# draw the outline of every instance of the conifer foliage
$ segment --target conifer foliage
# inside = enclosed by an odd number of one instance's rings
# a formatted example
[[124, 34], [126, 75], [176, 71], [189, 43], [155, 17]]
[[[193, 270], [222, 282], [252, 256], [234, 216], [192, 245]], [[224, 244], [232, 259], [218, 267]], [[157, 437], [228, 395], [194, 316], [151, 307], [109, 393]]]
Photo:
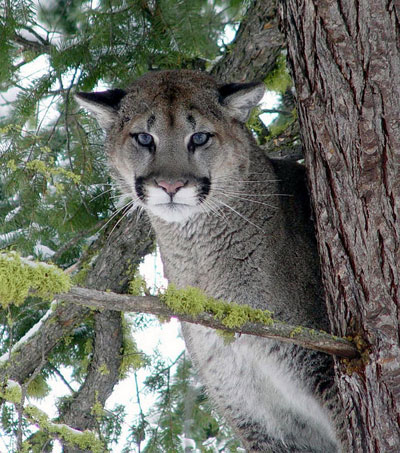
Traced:
[[[68, 0], [39, 2], [32, 0], [4, 0], [0, 6], [0, 250], [15, 251], [34, 260], [50, 260], [64, 269], [81, 269], [74, 277], [74, 283], [85, 283], [90, 261], [98, 251], [91, 247], [94, 240], [113, 228], [125, 209], [117, 203], [118, 194], [112, 185], [102, 147], [103, 134], [95, 122], [77, 107], [72, 96], [74, 91], [126, 86], [132, 79], [150, 70], [173, 68], [190, 68], [206, 70], [228, 50], [223, 43], [223, 34], [227, 26], [235, 27], [243, 16], [247, 3], [238, 1], [178, 0]], [[157, 395], [157, 402], [149, 414], [141, 409], [125, 440], [121, 438], [126, 412], [124, 403], [104, 412], [101, 402], [92, 406], [89, 414], [95, 421], [96, 441], [70, 439], [57, 424], [68, 409], [79, 386], [84, 384], [93, 354], [96, 319], [89, 310], [82, 311], [80, 320], [69, 334], [61, 337], [45, 361], [30, 372], [21, 388], [7, 379], [7, 360], [19, 353], [12, 347], [43, 318], [50, 324], [55, 308], [35, 295], [30, 295], [22, 305], [7, 304], [0, 312], [1, 387], [0, 392], [1, 451], [53, 451], [55, 438], [62, 440], [64, 451], [87, 451], [88, 445], [95, 451], [113, 451], [116, 445], [125, 445], [125, 451], [191, 451], [191, 442], [202, 451], [236, 451], [237, 442], [208, 404], [206, 396], [195, 382], [187, 359], [182, 355], [171, 365], [158, 356], [148, 357], [141, 353], [132, 339], [130, 329], [144, 329], [152, 321], [143, 316], [122, 323], [124, 355], [120, 369], [120, 379], [129, 374], [141, 367], [147, 368], [145, 392]], [[52, 421], [27, 406], [50, 393], [52, 378], [57, 378], [70, 389], [70, 395], [57, 402], [60, 418]], [[137, 269], [136, 264], [129, 267], [131, 279]], [[109, 371], [105, 364], [101, 371], [105, 376]], [[190, 438], [185, 448], [184, 437]]]
[[[70, 93], [78, 89], [88, 91], [100, 86], [125, 86], [135, 77], [151, 69], [179, 67], [201, 67], [220, 54], [217, 42], [229, 18], [229, 8], [225, 11], [203, 0], [187, 1], [104, 1], [94, 2], [78, 0], [45, 3], [40, 8], [36, 2], [28, 0], [6, 1], [0, 10], [1, 41], [0, 46], [0, 87], [7, 102], [1, 111], [1, 193], [0, 215], [8, 221], [1, 227], [2, 247], [16, 244], [25, 253], [34, 253], [40, 257], [58, 249], [80, 231], [95, 230], [99, 221], [106, 218], [113, 204], [106, 165], [101, 146], [101, 133], [90, 119], [79, 113]], [[65, 253], [60, 262], [70, 264], [79, 254], [79, 242]]]

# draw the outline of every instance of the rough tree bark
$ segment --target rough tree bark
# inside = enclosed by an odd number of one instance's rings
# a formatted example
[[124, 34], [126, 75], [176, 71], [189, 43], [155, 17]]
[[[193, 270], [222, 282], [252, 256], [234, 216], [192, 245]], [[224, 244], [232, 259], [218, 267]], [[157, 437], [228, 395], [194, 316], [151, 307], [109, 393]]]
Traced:
[[229, 50], [218, 62], [212, 69], [211, 73], [214, 77], [222, 82], [245, 82], [264, 79], [268, 73], [275, 65], [276, 59], [285, 45], [284, 35], [279, 29], [279, 23], [277, 11], [277, 6], [278, 0], [254, 0], [248, 10], [245, 17], [241, 23], [233, 43], [229, 46]]
[[289, 60], [297, 94], [298, 111], [314, 207], [320, 254], [333, 333], [341, 336], [358, 333], [366, 348], [365, 360], [354, 365], [351, 370], [337, 360], [337, 379], [348, 422], [348, 452], [394, 453], [400, 450], [400, 348], [399, 327], [400, 315], [400, 132], [399, 123], [400, 101], [400, 81], [399, 2], [387, 0], [287, 0], [281, 2], [282, 23], [287, 35]]
[[[104, 407], [106, 401], [111, 394], [115, 385], [119, 380], [119, 369], [121, 364], [123, 345], [122, 322], [121, 313], [109, 310], [102, 310], [94, 314], [94, 333], [93, 354], [85, 381], [69, 402], [62, 409], [60, 415], [63, 422], [78, 430], [95, 429], [97, 422], [92, 409], [96, 403]], [[99, 253], [85, 282], [87, 287], [105, 290], [112, 290], [118, 293], [127, 292], [129, 282], [132, 278], [132, 272], [138, 267], [140, 260], [154, 248], [154, 237], [148, 219], [144, 216], [139, 218], [135, 215], [123, 219], [114, 227], [110, 227], [111, 234], [105, 234], [96, 244], [92, 253]], [[74, 446], [64, 445], [63, 452], [68, 453], [76, 453], [82, 451]], [[106, 366], [107, 372], [103, 372]]]

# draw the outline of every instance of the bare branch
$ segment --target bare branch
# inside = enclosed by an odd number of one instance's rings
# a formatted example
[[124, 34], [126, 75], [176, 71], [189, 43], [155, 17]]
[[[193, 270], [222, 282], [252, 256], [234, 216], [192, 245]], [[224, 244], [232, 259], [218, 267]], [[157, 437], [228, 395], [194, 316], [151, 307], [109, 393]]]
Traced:
[[53, 372], [57, 375], [69, 390], [72, 395], [73, 393], [74, 395], [75, 391], [68, 381], [64, 376], [58, 369], [58, 368], [53, 365], [50, 364], [50, 367]]
[[121, 295], [110, 292], [105, 292], [83, 288], [73, 287], [68, 293], [59, 295], [57, 299], [81, 305], [87, 305], [95, 308], [130, 312], [148, 313], [165, 317], [175, 317], [182, 321], [203, 325], [211, 328], [274, 339], [285, 342], [298, 344], [303, 347], [346, 358], [356, 358], [359, 354], [355, 346], [348, 340], [336, 337], [322, 331], [317, 331], [308, 328], [289, 325], [276, 320], [271, 326], [255, 323], [247, 323], [239, 328], [234, 329], [226, 327], [221, 321], [217, 320], [209, 313], [202, 313], [196, 316], [187, 314], [175, 313], [156, 296], [137, 296]]
[[29, 40], [22, 36], [17, 34], [15, 34], [14, 39], [16, 43], [20, 45], [25, 49], [31, 50], [39, 53], [40, 54], [49, 54], [51, 49], [51, 45], [46, 43], [46, 44], [41, 43], [43, 42]]
[[[68, 405], [65, 405], [60, 415], [61, 419], [73, 428], [81, 430], [89, 429], [94, 430], [99, 423], [92, 409], [94, 407], [103, 407], [120, 377], [119, 369], [121, 364], [123, 343], [122, 338], [122, 318], [120, 312], [107, 309], [94, 314], [94, 329], [95, 333], [92, 357], [86, 378], [79, 390], [74, 394]], [[85, 284], [92, 288], [104, 289], [109, 288], [115, 291], [125, 291], [132, 277], [132, 272], [139, 263], [141, 258], [150, 252], [153, 246], [153, 236], [149, 232], [150, 227], [147, 218], [138, 219], [134, 217], [125, 217], [114, 226], [111, 233], [102, 235], [91, 247], [91, 253], [95, 255], [97, 250], [102, 250], [93, 263]], [[64, 444], [64, 453], [83, 451]]]
[[263, 109], [262, 108], [261, 113], [276, 113], [284, 115], [290, 115], [293, 113], [291, 112], [286, 110], [274, 109]]
[[57, 250], [57, 251], [52, 257], [53, 262], [57, 262], [57, 260], [61, 257], [63, 253], [67, 251], [71, 248], [75, 246], [77, 244], [83, 239], [87, 238], [88, 234], [88, 232], [92, 231], [97, 232], [106, 222], [106, 220], [101, 220], [87, 230], [85, 230], [76, 234], [72, 239], [67, 242]]

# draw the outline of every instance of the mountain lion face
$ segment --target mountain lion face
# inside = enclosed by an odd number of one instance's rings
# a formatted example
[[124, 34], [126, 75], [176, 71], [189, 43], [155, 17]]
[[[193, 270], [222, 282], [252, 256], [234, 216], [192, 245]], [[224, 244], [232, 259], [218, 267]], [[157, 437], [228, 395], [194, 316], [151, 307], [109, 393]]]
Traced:
[[147, 74], [135, 82], [127, 91], [114, 90], [98, 93], [79, 93], [76, 97], [79, 103], [93, 113], [106, 132], [106, 145], [111, 166], [114, 170], [124, 192], [131, 195], [135, 203], [168, 222], [182, 222], [199, 213], [219, 210], [227, 191], [232, 190], [235, 181], [242, 179], [248, 165], [248, 151], [254, 140], [243, 125], [250, 111], [260, 100], [264, 92], [264, 86], [260, 83], [220, 85], [206, 74], [193, 71], [161, 71]]

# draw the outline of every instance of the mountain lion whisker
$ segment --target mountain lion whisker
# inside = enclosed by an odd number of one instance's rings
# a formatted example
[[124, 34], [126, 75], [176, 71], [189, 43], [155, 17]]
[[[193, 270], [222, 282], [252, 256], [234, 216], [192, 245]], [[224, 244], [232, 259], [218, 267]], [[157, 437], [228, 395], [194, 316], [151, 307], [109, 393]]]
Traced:
[[[135, 197], [114, 214], [124, 213], [117, 224], [135, 207], [147, 211], [159, 245], [167, 279], [178, 287], [195, 286], [209, 296], [276, 313], [281, 320], [293, 325], [325, 330], [329, 328], [313, 228], [308, 207], [304, 168], [294, 162], [269, 158], [245, 126], [252, 110], [264, 96], [265, 86], [259, 82], [222, 84], [203, 71], [153, 71], [134, 81], [127, 91], [118, 89], [97, 93], [78, 93], [77, 101], [93, 113], [106, 133], [105, 146], [110, 165], [122, 192]], [[181, 329], [188, 349], [212, 402], [231, 423], [247, 452], [339, 453], [340, 449], [337, 433], [341, 436], [340, 408], [332, 358], [325, 354], [269, 339], [243, 334], [228, 344], [211, 328], [184, 322]], [[278, 197], [291, 197], [288, 203]]]
[[264, 202], [252, 199], [251, 199], [237, 195], [231, 193], [227, 193], [220, 190], [221, 191], [216, 191], [216, 192], [224, 195], [229, 198], [234, 199], [236, 199], [250, 202], [251, 203], [259, 204], [270, 207], [270, 208], [274, 209], [278, 209], [278, 207]]

